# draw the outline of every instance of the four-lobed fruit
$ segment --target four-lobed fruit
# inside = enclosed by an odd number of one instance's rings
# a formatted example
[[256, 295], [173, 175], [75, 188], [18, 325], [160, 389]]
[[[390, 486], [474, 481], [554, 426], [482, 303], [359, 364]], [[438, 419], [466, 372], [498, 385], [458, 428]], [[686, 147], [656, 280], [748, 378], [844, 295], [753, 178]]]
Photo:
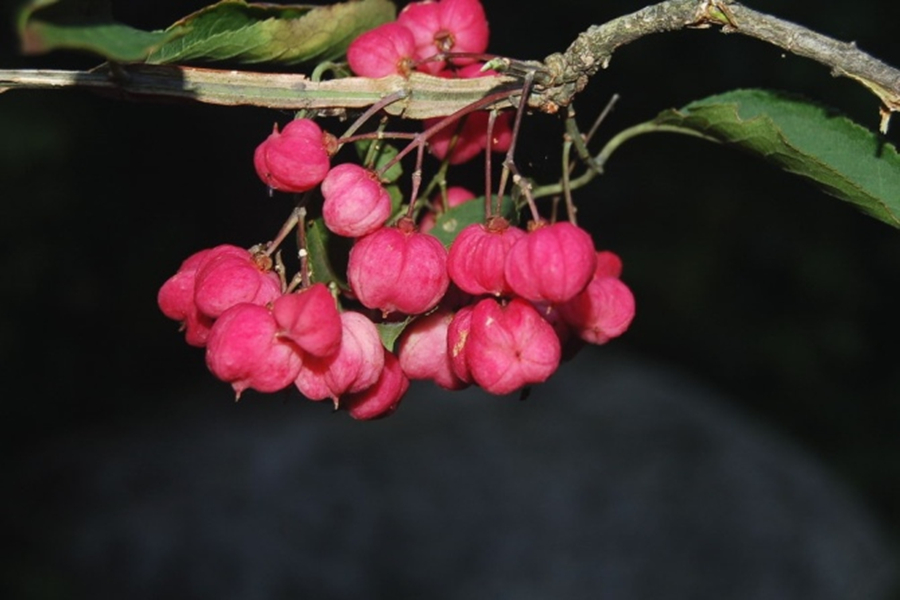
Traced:
[[194, 301], [199, 311], [209, 317], [216, 318], [233, 305], [243, 302], [264, 305], [276, 299], [281, 293], [281, 284], [277, 274], [270, 269], [265, 256], [257, 256], [242, 248], [227, 243], [212, 248], [198, 265], [194, 278]]
[[332, 355], [324, 357], [306, 356], [295, 380], [295, 385], [303, 395], [312, 400], [332, 399], [338, 408], [340, 404], [340, 399], [343, 395], [363, 392], [377, 382], [384, 367], [385, 353], [377, 328], [371, 320], [363, 314], [353, 311], [341, 312], [342, 340], [338, 351]]
[[336, 142], [333, 136], [322, 131], [317, 122], [307, 118], [299, 118], [290, 122], [280, 132], [276, 123], [272, 132], [255, 150], [253, 160], [256, 171], [261, 180], [272, 189], [285, 192], [304, 192], [314, 188], [320, 184], [330, 169], [330, 157], [336, 149]]
[[184, 261], [175, 274], [164, 282], [157, 294], [157, 303], [162, 313], [167, 317], [179, 322], [184, 330], [186, 342], [191, 346], [205, 347], [214, 319], [200, 312], [194, 299], [194, 284], [197, 270], [209, 253], [211, 249], [203, 249], [193, 254]]
[[[435, 60], [440, 55], [449, 52], [479, 54], [484, 52], [488, 46], [489, 28], [484, 9], [479, 0], [440, 0], [432, 1], [413, 2], [403, 8], [397, 18], [397, 22], [408, 29], [413, 35], [416, 46], [417, 57], [420, 62], [419, 68], [427, 72], [436, 73], [445, 68], [445, 61]], [[468, 64], [472, 59], [462, 58], [453, 58], [454, 64]]]
[[419, 232], [412, 222], [405, 218], [395, 226], [381, 228], [357, 240], [350, 251], [347, 269], [347, 277], [353, 294], [366, 307], [379, 310], [385, 315], [397, 312], [413, 315], [422, 314], [435, 307], [447, 291], [450, 282], [446, 267], [447, 252], [442, 243], [432, 235]]
[[595, 248], [589, 233], [569, 222], [552, 223], [540, 222], [531, 224], [530, 231], [513, 244], [508, 253], [504, 268], [504, 274], [507, 282], [515, 294], [531, 301], [557, 304], [569, 300], [585, 288], [593, 275], [597, 261]]
[[378, 78], [399, 74], [407, 77], [416, 65], [416, 45], [414, 36], [408, 28], [396, 22], [390, 22], [381, 25], [360, 35], [352, 41], [347, 50], [347, 61], [350, 68], [355, 74], [362, 77]]
[[453, 282], [462, 290], [474, 295], [510, 295], [513, 291], [505, 276], [505, 265], [511, 248], [520, 239], [526, 235], [523, 230], [513, 227], [503, 217], [491, 217], [486, 224], [478, 223], [469, 225], [462, 229], [454, 240], [449, 250], [447, 266], [448, 273]]
[[469, 332], [465, 344], [465, 358], [472, 380], [487, 391], [494, 394], [507, 394], [528, 385], [543, 382], [553, 374], [559, 365], [561, 354], [561, 345], [554, 329], [538, 312], [533, 305], [520, 298], [514, 298], [503, 305], [494, 298], [486, 298], [479, 301], [472, 310]]
[[274, 392], [286, 388], [298, 375], [302, 362], [301, 356], [291, 342], [278, 335], [278, 326], [270, 310], [264, 306], [248, 303], [239, 303], [229, 308], [216, 320], [211, 329], [206, 347], [206, 361], [210, 371], [220, 379], [231, 384], [239, 398], [244, 390], [251, 388], [261, 392]]
[[323, 199], [322, 212], [323, 222], [329, 230], [342, 236], [356, 238], [371, 233], [384, 225], [391, 213], [391, 203], [390, 196], [372, 171], [354, 163], [344, 163], [331, 169], [322, 182], [321, 189]]
[[340, 316], [334, 298], [323, 283], [317, 283], [293, 293], [286, 294], [276, 298], [272, 304], [273, 316], [279, 327], [279, 334], [282, 338], [289, 339], [307, 354], [319, 357], [327, 357], [337, 352], [341, 344], [343, 329]]

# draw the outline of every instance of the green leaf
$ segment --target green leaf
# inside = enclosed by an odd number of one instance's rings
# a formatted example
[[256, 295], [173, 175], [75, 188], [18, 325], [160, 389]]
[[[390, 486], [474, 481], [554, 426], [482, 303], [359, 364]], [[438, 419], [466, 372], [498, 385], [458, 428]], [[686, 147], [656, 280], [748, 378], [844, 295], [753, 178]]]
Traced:
[[404, 195], [398, 184], [390, 184], [384, 187], [389, 195], [391, 202], [391, 214], [387, 221], [387, 224], [394, 224], [403, 216], [407, 213], [407, 209], [404, 203]]
[[[448, 248], [461, 230], [473, 223], [481, 223], [485, 222], [484, 197], [477, 197], [452, 208], [437, 216], [435, 227], [428, 232], [436, 237]], [[504, 196], [502, 201], [500, 214], [511, 223], [517, 223], [517, 209], [510, 196]]]
[[147, 32], [117, 22], [112, 18], [109, 0], [30, 0], [19, 9], [17, 17], [17, 28], [22, 52], [26, 54], [38, 54], [60, 49], [78, 50], [97, 54], [116, 62], [142, 62], [157, 48], [183, 34], [182, 31]]
[[[374, 170], [378, 171], [384, 166], [394, 159], [399, 153], [398, 149], [392, 145], [386, 143], [382, 140], [359, 140], [355, 145], [359, 158], [368, 166]], [[393, 183], [397, 181], [403, 173], [402, 163], [396, 162], [384, 173], [382, 178], [385, 183]], [[373, 142], [377, 142], [376, 146], [372, 148]]]
[[415, 316], [408, 316], [400, 321], [376, 323], [376, 327], [379, 333], [382, 343], [386, 350], [390, 351], [394, 351], [394, 345], [407, 326], [414, 320]]
[[18, 32], [23, 52], [33, 54], [60, 49], [83, 50], [117, 62], [145, 62], [155, 64], [185, 63], [195, 61], [233, 61], [243, 63], [275, 63], [286, 65], [342, 58], [352, 40], [360, 34], [378, 25], [394, 20], [397, 7], [389, 0], [351, 0], [330, 5], [281, 5], [265, 3], [248, 3], [243, 0], [223, 0], [184, 17], [163, 31], [145, 31], [117, 22], [112, 18], [109, 0], [29, 0], [17, 13]]
[[866, 213], [895, 227], [900, 227], [900, 157], [895, 147], [882, 139], [878, 135], [830, 109], [797, 97], [766, 90], [738, 90], [690, 103], [682, 109], [663, 111], [651, 123], [661, 127], [687, 130], [735, 146], [771, 161], [787, 171], [808, 179], [829, 194], [853, 204]]
[[[337, 273], [346, 271], [346, 260], [349, 253], [348, 238], [337, 237], [329, 231], [320, 217], [309, 222], [307, 226], [306, 239], [307, 250], [309, 254], [310, 278], [312, 283], [322, 282], [327, 285], [334, 284], [340, 289], [347, 290], [348, 286], [345, 280]], [[339, 266], [339, 270], [334, 267], [336, 262]]]
[[147, 60], [151, 63], [180, 63], [192, 61], [235, 61], [243, 63], [276, 63], [290, 65], [304, 62], [334, 60], [343, 56], [351, 41], [363, 32], [395, 18], [397, 9], [390, 0], [353, 0], [337, 4], [320, 6], [249, 3], [239, 0], [223, 0], [198, 11], [173, 24], [167, 31], [180, 33], [178, 38], [159, 47]]

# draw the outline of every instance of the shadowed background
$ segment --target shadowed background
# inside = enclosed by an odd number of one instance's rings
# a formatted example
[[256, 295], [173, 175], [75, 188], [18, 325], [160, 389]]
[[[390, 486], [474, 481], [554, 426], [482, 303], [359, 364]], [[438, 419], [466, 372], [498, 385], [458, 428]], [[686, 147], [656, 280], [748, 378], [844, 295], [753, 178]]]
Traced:
[[[598, 245], [618, 252], [625, 262], [623, 278], [636, 294], [639, 312], [630, 332], [603, 349], [604, 354], [628, 353], [670, 365], [717, 388], [736, 407], [797, 442], [860, 494], [890, 535], [897, 535], [900, 523], [889, 510], [900, 502], [900, 370], [896, 369], [898, 327], [891, 295], [900, 272], [900, 233], [756, 159], [697, 140], [659, 134], [629, 142], [612, 157], [606, 175], [577, 192], [580, 223], [591, 230]], [[209, 380], [200, 350], [188, 347], [154, 303], [158, 286], [196, 249], [227, 242], [247, 246], [272, 236], [290, 209], [288, 197], [269, 198], [251, 168], [252, 150], [277, 120], [283, 123], [290, 115], [256, 108], [227, 108], [185, 104], [134, 104], [73, 91], [0, 94], [0, 267], [0, 359], [7, 381], [0, 412], [4, 439], [16, 442], [5, 455], [14, 462], [74, 431], [108, 432], [185, 408], [182, 390]], [[620, 50], [576, 102], [585, 129], [613, 92], [622, 97], [598, 136], [601, 140], [666, 108], [737, 87], [768, 87], [801, 93], [830, 104], [871, 129], [878, 126], [877, 100], [857, 84], [830, 76], [825, 68], [754, 40], [707, 31], [685, 31], [648, 38]], [[485, 3], [492, 32], [491, 51], [534, 60], [564, 49], [582, 29], [643, 6], [636, 2], [578, 2], [566, 0], [536, 14], [511, 1]], [[886, 0], [841, 4], [756, 2], [750, 5], [849, 41], [893, 64], [900, 64], [900, 48], [885, 12], [893, 5]], [[562, 124], [559, 118], [536, 114], [528, 119], [517, 162], [525, 173], [546, 181], [556, 177]], [[114, 2], [119, 19], [142, 28], [162, 28], [203, 2]], [[17, 56], [12, 35], [3, 35], [0, 67], [89, 67], [97, 61], [80, 55]], [[268, 398], [248, 393], [246, 402], [302, 404], [296, 393]], [[230, 389], [222, 383], [220, 403], [231, 403]], [[308, 403], [293, 412], [328, 410]], [[897, 144], [896, 123], [887, 140]], [[480, 419], [476, 405], [468, 418]]]

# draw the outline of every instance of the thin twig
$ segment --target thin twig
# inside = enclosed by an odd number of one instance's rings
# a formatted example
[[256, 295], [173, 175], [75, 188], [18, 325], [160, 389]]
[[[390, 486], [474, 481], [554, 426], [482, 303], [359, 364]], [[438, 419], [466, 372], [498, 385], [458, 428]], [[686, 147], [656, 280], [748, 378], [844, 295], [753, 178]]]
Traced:
[[569, 103], [599, 69], [607, 67], [615, 50], [648, 35], [684, 29], [702, 29], [718, 25], [723, 33], [739, 33], [773, 44], [787, 51], [819, 62], [829, 67], [834, 75], [852, 78], [865, 86], [882, 101], [881, 131], [886, 132], [890, 113], [900, 111], [900, 71], [862, 51], [852, 42], [842, 42], [811, 30], [801, 25], [753, 10], [730, 0], [667, 0], [605, 23], [593, 26], [578, 36], [566, 51], [548, 56], [537, 74], [538, 99], [532, 97], [532, 104], [552, 113]]

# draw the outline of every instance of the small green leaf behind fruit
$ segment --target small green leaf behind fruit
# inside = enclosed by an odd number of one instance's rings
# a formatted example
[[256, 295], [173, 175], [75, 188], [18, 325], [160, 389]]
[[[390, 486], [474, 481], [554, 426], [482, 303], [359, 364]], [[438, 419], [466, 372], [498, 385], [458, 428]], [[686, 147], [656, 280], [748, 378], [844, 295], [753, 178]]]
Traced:
[[[428, 232], [436, 237], [448, 248], [462, 229], [473, 223], [485, 223], [484, 197], [479, 197], [467, 201], [444, 212], [437, 216], [435, 226]], [[512, 224], [517, 223], [517, 208], [510, 196], [504, 196], [502, 200], [500, 214]]]
[[346, 280], [337, 274], [346, 272], [346, 263], [349, 250], [350, 240], [334, 234], [328, 230], [321, 218], [317, 218], [307, 223], [306, 240], [309, 263], [311, 270], [311, 281], [315, 283], [320, 282], [328, 285], [333, 284], [342, 290], [349, 290]]
[[376, 323], [376, 327], [379, 333], [382, 343], [386, 350], [393, 352], [397, 339], [401, 336], [405, 329], [415, 318], [414, 316], [409, 316], [399, 321]]

